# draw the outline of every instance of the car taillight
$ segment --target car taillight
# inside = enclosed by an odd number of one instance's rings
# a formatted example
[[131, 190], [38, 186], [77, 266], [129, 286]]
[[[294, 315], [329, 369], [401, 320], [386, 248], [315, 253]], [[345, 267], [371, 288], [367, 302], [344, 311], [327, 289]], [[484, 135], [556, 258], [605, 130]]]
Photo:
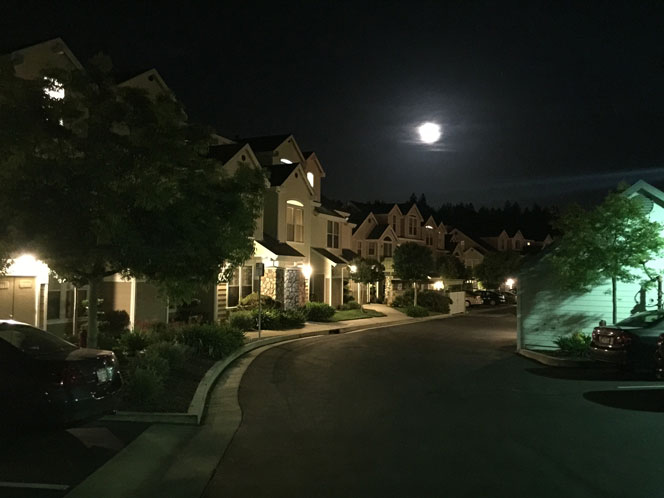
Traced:
[[624, 345], [628, 345], [632, 342], [632, 338], [628, 335], [621, 331], [619, 331], [617, 335], [613, 338], [616, 344]]
[[598, 328], [594, 328], [592, 332], [592, 337], [593, 341], [596, 341], [598, 337], [599, 333]]
[[65, 386], [80, 385], [85, 383], [84, 377], [82, 372], [78, 368], [71, 366], [65, 366], [61, 372], [61, 380], [60, 384]]

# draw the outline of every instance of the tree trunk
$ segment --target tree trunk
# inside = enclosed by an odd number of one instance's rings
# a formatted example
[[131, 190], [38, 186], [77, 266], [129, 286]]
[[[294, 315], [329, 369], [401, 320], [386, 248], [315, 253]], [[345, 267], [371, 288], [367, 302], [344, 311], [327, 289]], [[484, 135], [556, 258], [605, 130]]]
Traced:
[[617, 294], [616, 296], [617, 281], [615, 277], [613, 277], [612, 280], [612, 315], [613, 320], [612, 322], [614, 325], [617, 321]]
[[416, 281], [413, 285], [414, 289], [414, 306], [417, 306], [417, 285]]
[[99, 281], [96, 279], [89, 279], [88, 302], [88, 320], [87, 343], [87, 347], [92, 348], [96, 348], [98, 339], [98, 291]]

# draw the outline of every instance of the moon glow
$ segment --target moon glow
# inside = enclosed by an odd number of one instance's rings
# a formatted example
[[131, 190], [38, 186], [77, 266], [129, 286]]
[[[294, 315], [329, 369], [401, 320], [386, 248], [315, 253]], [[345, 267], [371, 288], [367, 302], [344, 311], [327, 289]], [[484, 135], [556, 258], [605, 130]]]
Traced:
[[417, 128], [419, 135], [420, 139], [423, 143], [432, 144], [436, 142], [440, 139], [441, 135], [441, 128], [438, 124], [431, 122], [425, 122]]

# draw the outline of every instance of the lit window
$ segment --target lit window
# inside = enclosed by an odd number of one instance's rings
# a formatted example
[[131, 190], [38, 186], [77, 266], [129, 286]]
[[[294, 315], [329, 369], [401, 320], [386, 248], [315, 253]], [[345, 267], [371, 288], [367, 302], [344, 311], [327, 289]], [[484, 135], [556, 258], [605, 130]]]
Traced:
[[304, 226], [304, 211], [302, 208], [291, 205], [287, 205], [287, 241], [301, 243], [303, 242]]
[[314, 176], [312, 172], [308, 172], [307, 174], [307, 178], [312, 188], [313, 186], [314, 188]]
[[339, 248], [339, 222], [327, 221], [327, 247], [332, 248]]
[[281, 158], [280, 161], [281, 163], [288, 164], [294, 164], [290, 160], [285, 158]]

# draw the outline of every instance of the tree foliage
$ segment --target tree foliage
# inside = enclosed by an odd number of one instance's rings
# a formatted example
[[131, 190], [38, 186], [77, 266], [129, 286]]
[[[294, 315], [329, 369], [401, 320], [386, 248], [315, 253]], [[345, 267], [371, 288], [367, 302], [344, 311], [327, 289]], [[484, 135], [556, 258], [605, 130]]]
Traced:
[[603, 203], [588, 211], [576, 206], [571, 208], [557, 220], [556, 225], [563, 235], [552, 256], [552, 262], [564, 286], [572, 290], [585, 290], [608, 280], [612, 281], [613, 321], [617, 321], [617, 306], [616, 283], [636, 281], [640, 276], [634, 271], [660, 255], [664, 247], [664, 240], [660, 235], [664, 227], [659, 223], [651, 221], [643, 209], [643, 200], [639, 197], [630, 198], [618, 193], [611, 193], [604, 199]]
[[483, 284], [486, 289], [498, 288], [507, 278], [515, 276], [518, 271], [521, 258], [520, 254], [510, 251], [498, 251], [486, 255], [481, 263], [474, 268], [475, 277]]
[[[207, 157], [210, 130], [189, 123], [182, 106], [171, 94], [148, 95], [144, 90], [118, 85], [110, 78], [108, 59], [96, 57], [86, 70], [45, 70], [45, 79], [26, 81], [15, 76], [12, 64], [6, 59], [0, 64], [0, 114], [3, 120], [0, 135], [0, 183], [4, 188], [0, 204], [0, 239], [8, 252], [31, 250], [60, 277], [77, 285], [90, 285], [91, 308], [96, 305], [95, 292], [103, 277], [117, 273], [149, 279], [162, 287], [170, 297], [186, 298], [203, 285], [213, 285], [223, 264], [238, 265], [254, 251], [250, 238], [260, 211], [265, 180], [262, 171], [243, 165], [232, 175], [223, 170], [220, 163]], [[63, 85], [65, 98], [56, 101], [44, 94], [44, 84]], [[89, 342], [95, 346], [96, 310], [90, 309]]]
[[[425, 246], [412, 242], [407, 242], [397, 247], [394, 252], [394, 272], [396, 277], [407, 282], [414, 283], [424, 281], [434, 270], [434, 263], [431, 251]], [[417, 289], [415, 286], [414, 303], [417, 306]]]
[[450, 279], [463, 279], [467, 278], [468, 271], [462, 262], [456, 257], [450, 254], [443, 254], [437, 259], [436, 266], [438, 272], [443, 278]]
[[384, 272], [385, 270], [384, 265], [375, 259], [369, 258], [358, 258], [352, 262], [356, 269], [356, 271], [351, 273], [352, 279], [357, 282], [365, 284], [371, 284], [385, 280]]

